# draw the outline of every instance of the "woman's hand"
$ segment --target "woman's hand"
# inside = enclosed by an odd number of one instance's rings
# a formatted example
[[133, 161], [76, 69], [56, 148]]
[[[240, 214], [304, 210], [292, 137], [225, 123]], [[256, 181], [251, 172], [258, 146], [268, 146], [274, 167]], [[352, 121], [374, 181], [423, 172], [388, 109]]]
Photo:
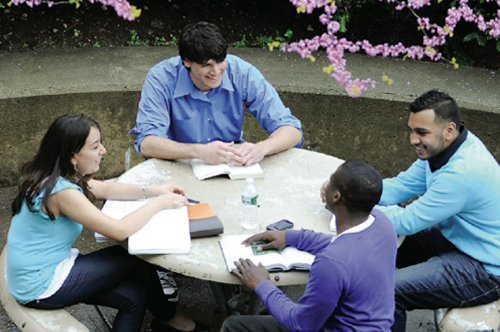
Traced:
[[[169, 194], [175, 194], [180, 195], [186, 198], [186, 194], [184, 188], [174, 183], [169, 183], [167, 184], [156, 186], [150, 186], [146, 187], [146, 197], [151, 197]], [[150, 193], [147, 192], [150, 191]]]
[[162, 209], [169, 209], [188, 205], [188, 199], [184, 196], [183, 195], [171, 192], [171, 193], [160, 195], [153, 199], [156, 200], [160, 200], [162, 204]]

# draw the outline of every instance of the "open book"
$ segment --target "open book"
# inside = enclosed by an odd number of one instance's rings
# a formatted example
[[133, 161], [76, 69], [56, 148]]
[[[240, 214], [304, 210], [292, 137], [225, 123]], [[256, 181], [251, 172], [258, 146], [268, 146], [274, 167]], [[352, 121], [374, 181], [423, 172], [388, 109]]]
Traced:
[[259, 261], [269, 271], [284, 271], [293, 269], [302, 270], [309, 270], [314, 260], [315, 256], [307, 252], [299, 250], [294, 247], [286, 247], [281, 250], [269, 250], [258, 252], [255, 247], [250, 246], [246, 247], [241, 243], [251, 235], [230, 235], [226, 236], [219, 241], [226, 263], [227, 268], [230, 273], [232, 269], [236, 269], [234, 262], [241, 258], [246, 259], [250, 259], [254, 264], [258, 265]]
[[228, 175], [231, 180], [250, 178], [262, 178], [264, 175], [262, 169], [258, 163], [247, 166], [240, 166], [225, 164], [219, 164], [215, 165], [207, 164], [200, 159], [191, 159], [191, 164], [194, 174], [199, 180], [203, 180], [208, 178], [217, 176], [222, 175]]
[[[181, 207], [179, 208], [162, 210], [158, 212], [139, 230], [128, 238], [128, 250], [130, 254], [185, 254], [189, 253], [191, 245], [187, 207]], [[103, 213], [115, 219], [120, 219], [133, 212], [147, 203], [147, 200], [131, 201], [118, 201], [108, 200], [102, 209]], [[98, 242], [108, 239], [106, 237], [96, 232], [95, 237]]]

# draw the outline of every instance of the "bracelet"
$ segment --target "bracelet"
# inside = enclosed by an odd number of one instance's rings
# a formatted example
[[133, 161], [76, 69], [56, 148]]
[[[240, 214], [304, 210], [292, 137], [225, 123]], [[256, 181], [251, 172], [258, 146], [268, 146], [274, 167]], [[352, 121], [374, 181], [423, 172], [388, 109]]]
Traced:
[[145, 191], [146, 189], [146, 185], [143, 185], [142, 187], [142, 191], [143, 197], [141, 198], [146, 199]]

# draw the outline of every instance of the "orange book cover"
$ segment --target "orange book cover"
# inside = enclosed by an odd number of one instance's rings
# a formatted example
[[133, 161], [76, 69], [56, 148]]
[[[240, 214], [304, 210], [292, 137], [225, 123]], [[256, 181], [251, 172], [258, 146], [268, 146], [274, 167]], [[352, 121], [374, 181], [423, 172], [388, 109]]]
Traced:
[[215, 212], [208, 203], [199, 203], [197, 204], [189, 205], [187, 209], [188, 209], [188, 215], [191, 238], [210, 236], [217, 235], [223, 233], [223, 225], [221, 221], [217, 216]]
[[188, 216], [189, 220], [195, 220], [213, 217], [217, 216], [216, 215], [214, 211], [208, 203], [199, 203], [197, 204], [189, 205], [188, 208]]

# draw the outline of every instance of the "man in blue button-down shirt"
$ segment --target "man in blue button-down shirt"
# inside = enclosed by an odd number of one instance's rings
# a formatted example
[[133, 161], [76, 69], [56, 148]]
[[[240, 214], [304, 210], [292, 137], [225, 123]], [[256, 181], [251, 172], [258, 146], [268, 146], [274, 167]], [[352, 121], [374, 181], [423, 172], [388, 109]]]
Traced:
[[[136, 151], [145, 158], [180, 159], [199, 158], [210, 164], [229, 163], [240, 165], [248, 165], [259, 162], [267, 155], [271, 155], [302, 144], [301, 123], [283, 104], [276, 91], [254, 66], [233, 55], [227, 55], [228, 42], [215, 25], [204, 22], [189, 25], [185, 28], [179, 41], [179, 51], [180, 55], [160, 62], [150, 70], [143, 85], [137, 118], [137, 125], [130, 132], [138, 136], [135, 142]], [[243, 142], [242, 128], [244, 109], [243, 103], [269, 135], [267, 139], [256, 143]], [[242, 142], [238, 149], [233, 146], [234, 142]]]

